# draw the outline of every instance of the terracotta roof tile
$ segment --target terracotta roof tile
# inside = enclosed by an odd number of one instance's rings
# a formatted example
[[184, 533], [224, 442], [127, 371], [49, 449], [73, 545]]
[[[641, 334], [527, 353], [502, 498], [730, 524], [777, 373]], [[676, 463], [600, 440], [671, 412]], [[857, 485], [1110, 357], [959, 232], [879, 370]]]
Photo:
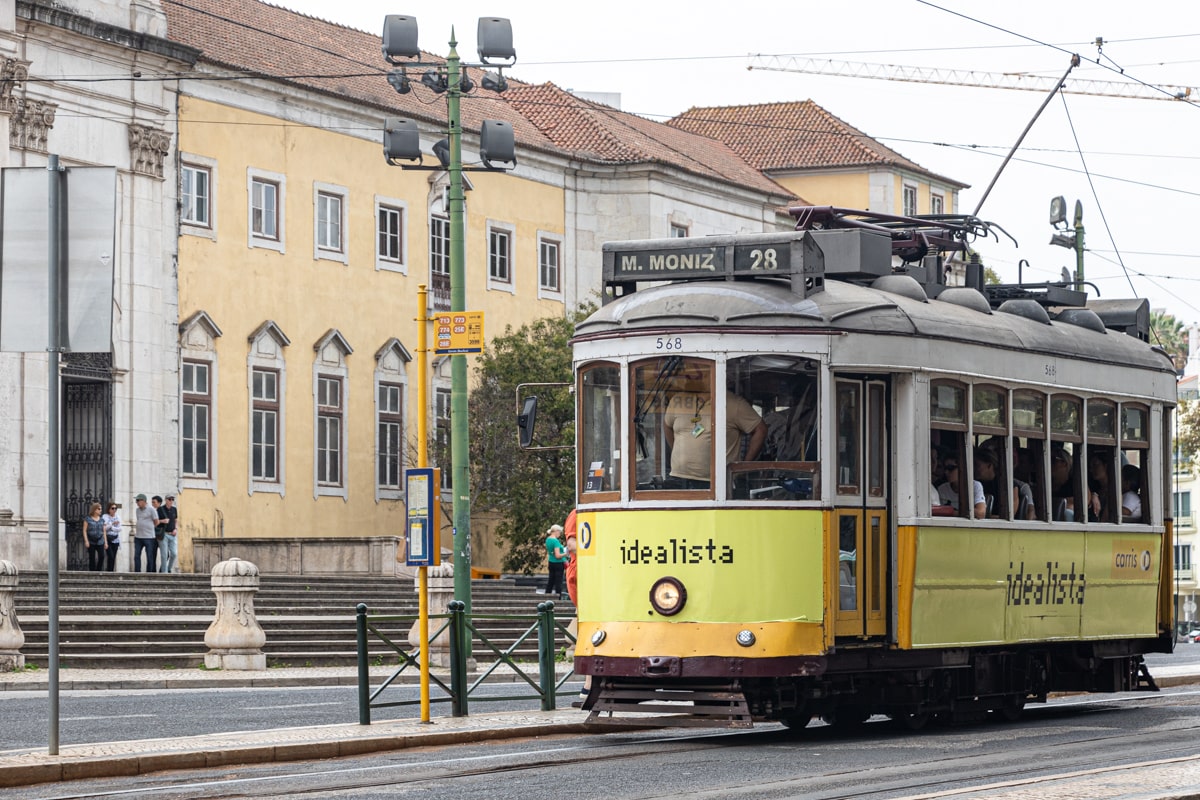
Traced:
[[886, 146], [809, 100], [762, 104], [691, 109], [668, 121], [668, 125], [723, 141], [755, 168], [765, 172], [837, 167], [891, 166], [914, 171], [962, 188], [967, 185], [935, 174]]
[[[255, 0], [160, 0], [167, 17], [169, 39], [202, 50], [201, 63], [273, 79], [370, 105], [383, 113], [445, 124], [446, 114], [443, 102], [428, 103], [430, 91], [418, 86], [410, 94], [398, 95], [384, 79], [389, 69], [380, 53], [380, 34], [360, 31]], [[724, 181], [781, 198], [791, 198], [791, 193], [750, 165], [730, 147], [720, 141], [575, 97], [551, 84], [532, 86], [509, 77], [510, 90], [501, 95], [479, 90], [461, 102], [463, 130], [478, 130], [483, 119], [505, 120], [513, 124], [515, 138], [522, 147], [565, 154], [584, 161], [614, 164], [662, 163], [714, 180]], [[424, 53], [421, 60], [443, 62], [443, 57]], [[472, 70], [472, 76], [478, 84], [482, 73]], [[419, 82], [419, 67], [410, 77]]]
[[559, 147], [577, 157], [609, 163], [657, 162], [671, 165], [708, 178], [732, 182], [759, 191], [790, 197], [790, 192], [777, 184], [749, 165], [737, 153], [718, 140], [674, 128], [600, 103], [575, 96], [548, 82], [537, 86], [522, 86], [506, 94], [506, 99]]

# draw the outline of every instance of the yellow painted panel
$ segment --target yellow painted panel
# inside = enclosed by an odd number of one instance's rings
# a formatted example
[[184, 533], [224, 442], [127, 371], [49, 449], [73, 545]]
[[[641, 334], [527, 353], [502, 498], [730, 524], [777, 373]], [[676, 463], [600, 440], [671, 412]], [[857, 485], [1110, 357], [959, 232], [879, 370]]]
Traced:
[[[634, 657], [657, 656], [694, 657], [704, 656], [761, 658], [819, 654], [823, 652], [821, 624], [791, 622], [727, 623], [649, 622], [581, 622], [575, 655], [583, 656]], [[737, 645], [735, 638], [738, 632], [747, 629], [755, 633], [756, 641], [750, 648]], [[592, 645], [592, 637], [599, 629], [605, 633], [604, 639], [599, 646]]]
[[677, 509], [582, 512], [578, 516], [579, 540], [578, 576], [580, 620], [643, 622], [666, 619], [653, 610], [648, 599], [652, 585], [666, 575], [680, 580], [688, 594], [683, 610], [671, 622], [717, 622], [742, 623], [783, 620], [821, 622], [824, 614], [823, 549], [823, 514], [820, 510], [747, 509], [743, 510]]
[[[919, 529], [912, 571], [911, 640], [901, 639], [901, 646], [924, 647], [1088, 638], [1150, 637], [1156, 633], [1159, 562], [1161, 554], [1160, 535], [1113, 532], [940, 528]], [[902, 541], [900, 580], [906, 580], [906, 549]], [[904, 590], [901, 585], [901, 634], [905, 632]]]

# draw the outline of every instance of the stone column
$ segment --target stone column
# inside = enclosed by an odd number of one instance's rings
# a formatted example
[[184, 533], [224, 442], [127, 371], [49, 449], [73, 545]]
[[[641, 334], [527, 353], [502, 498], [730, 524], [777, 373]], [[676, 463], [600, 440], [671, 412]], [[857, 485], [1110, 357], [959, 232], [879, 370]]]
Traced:
[[24, 669], [25, 657], [19, 651], [25, 642], [25, 637], [21, 629], [15, 612], [14, 593], [19, 581], [17, 565], [5, 560], [0, 560], [0, 671]]
[[[453, 564], [445, 562], [438, 566], [429, 567], [427, 574], [428, 596], [428, 612], [430, 616], [448, 613], [448, 605], [454, 598], [454, 573]], [[429, 645], [430, 667], [435, 668], [449, 669], [451, 665], [449, 628], [434, 639]], [[419, 619], [411, 626], [409, 634], [409, 644], [414, 647], [420, 646]], [[430, 620], [431, 633], [441, 625], [442, 620]], [[469, 658], [467, 667], [469, 672], [475, 671], [475, 661]], [[414, 578], [414, 589], [419, 593], [419, 575]]]
[[259, 570], [253, 563], [234, 558], [215, 564], [211, 571], [211, 586], [217, 597], [216, 617], [205, 633], [205, 643], [210, 649], [205, 658], [205, 666], [210, 669], [243, 670], [266, 670], [266, 658], [261, 649], [266, 640], [265, 633], [257, 621], [252, 599], [259, 586]]

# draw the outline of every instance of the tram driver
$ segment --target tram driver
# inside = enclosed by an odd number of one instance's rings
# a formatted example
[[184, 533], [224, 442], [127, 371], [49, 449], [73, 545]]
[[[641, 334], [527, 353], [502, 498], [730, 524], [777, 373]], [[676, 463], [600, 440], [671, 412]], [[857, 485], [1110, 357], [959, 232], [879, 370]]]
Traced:
[[[712, 417], [711, 395], [705, 391], [678, 392], [672, 395], [663, 417], [664, 435], [670, 450], [670, 472], [663, 486], [668, 489], [708, 490], [711, 485]], [[749, 402], [732, 392], [726, 391], [726, 462], [737, 460], [755, 461], [762, 449], [767, 435], [767, 427], [759, 414]], [[744, 457], [738, 460], [742, 433], [748, 437]]]

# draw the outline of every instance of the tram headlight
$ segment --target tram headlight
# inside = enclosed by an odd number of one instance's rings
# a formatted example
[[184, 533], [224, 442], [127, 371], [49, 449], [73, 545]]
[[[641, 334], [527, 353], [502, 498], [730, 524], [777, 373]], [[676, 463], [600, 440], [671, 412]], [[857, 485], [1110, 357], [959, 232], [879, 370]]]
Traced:
[[590, 640], [593, 646], [599, 646], [606, 640], [606, 632], [600, 628], [593, 633]]
[[658, 580], [652, 587], [650, 591], [650, 602], [655, 611], [664, 616], [671, 616], [680, 612], [686, 603], [686, 589], [678, 579], [671, 577], [665, 577]]

